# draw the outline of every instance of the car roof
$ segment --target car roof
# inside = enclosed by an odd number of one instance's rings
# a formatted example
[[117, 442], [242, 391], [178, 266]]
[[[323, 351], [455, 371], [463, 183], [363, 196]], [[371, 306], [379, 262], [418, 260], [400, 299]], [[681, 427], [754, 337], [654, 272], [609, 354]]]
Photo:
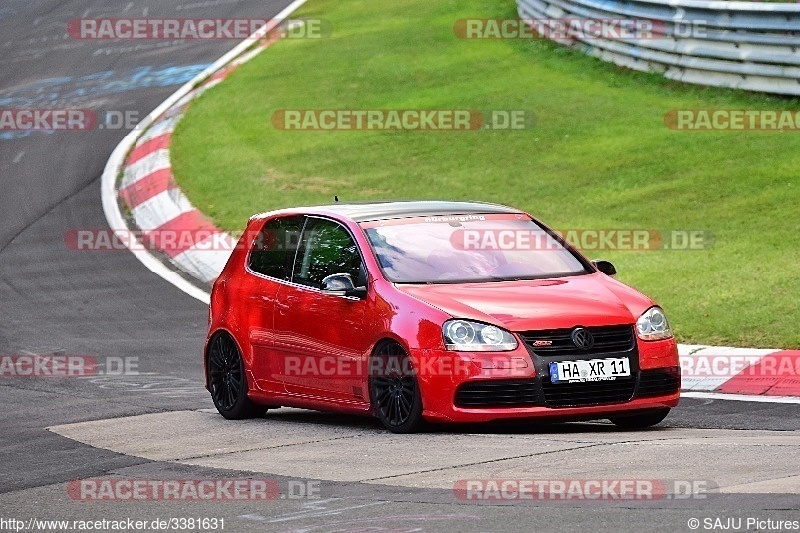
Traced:
[[362, 222], [387, 219], [426, 216], [436, 216], [482, 214], [517, 214], [523, 212], [514, 208], [498, 204], [479, 202], [441, 201], [428, 200], [424, 201], [396, 201], [361, 203], [336, 203], [328, 205], [303, 207], [263, 213], [256, 215], [250, 219], [271, 217], [280, 214], [310, 214], [333, 215], [350, 219], [356, 222]]

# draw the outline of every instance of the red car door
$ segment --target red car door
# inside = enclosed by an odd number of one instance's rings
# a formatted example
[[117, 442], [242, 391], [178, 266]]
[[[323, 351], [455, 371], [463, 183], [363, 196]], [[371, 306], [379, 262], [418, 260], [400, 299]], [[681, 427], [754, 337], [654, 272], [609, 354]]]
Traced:
[[366, 281], [360, 253], [348, 230], [342, 225], [327, 219], [309, 217], [302, 233], [293, 268], [292, 285], [282, 284], [277, 296], [274, 318], [275, 345], [286, 392], [342, 399], [360, 399], [366, 397], [366, 391], [362, 390], [363, 358], [368, 348], [366, 337], [363, 333], [363, 320], [367, 303], [365, 299], [328, 294], [322, 291], [322, 279], [332, 274], [349, 274], [355, 285], [364, 285]]
[[280, 368], [276, 362], [274, 335], [273, 331], [275, 307], [280, 287], [290, 281], [295, 253], [305, 217], [299, 216], [292, 216], [268, 220], [261, 229], [247, 258], [246, 287], [246, 313], [244, 320], [247, 324], [247, 332], [253, 357], [251, 367], [257, 386], [262, 390], [280, 392], [284, 390], [280, 375]]

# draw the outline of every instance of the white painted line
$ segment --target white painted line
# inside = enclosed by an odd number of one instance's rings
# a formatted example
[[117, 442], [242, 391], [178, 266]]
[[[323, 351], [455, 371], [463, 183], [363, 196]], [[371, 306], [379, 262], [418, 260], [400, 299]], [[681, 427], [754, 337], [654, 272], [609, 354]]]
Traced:
[[[305, 0], [295, 0], [249, 38], [243, 41], [195, 77], [180, 88], [149, 114], [117, 146], [108, 160], [101, 179], [101, 197], [104, 213], [110, 228], [118, 233], [122, 242], [128, 242], [129, 228], [119, 208], [115, 185], [125, 161], [125, 157], [142, 133], [177, 102], [193, 89], [197, 84], [243, 53], [251, 46], [260, 40], [258, 35], [263, 35], [273, 29], [307, 1]], [[152, 254], [142, 248], [141, 243], [135, 242], [131, 251], [140, 262], [151, 271], [187, 294], [207, 304], [210, 302], [210, 293], [197, 287], [163, 264]]]
[[766, 403], [796, 404], [800, 404], [800, 397], [773, 396], [748, 395], [705, 392], [681, 392], [681, 398], [690, 398], [722, 400], [749, 402]]

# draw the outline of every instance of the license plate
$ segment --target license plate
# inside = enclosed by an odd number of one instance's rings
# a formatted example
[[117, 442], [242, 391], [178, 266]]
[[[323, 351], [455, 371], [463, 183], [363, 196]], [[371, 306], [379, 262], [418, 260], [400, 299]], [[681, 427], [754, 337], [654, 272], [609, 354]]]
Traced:
[[610, 358], [608, 359], [599, 359], [553, 362], [549, 364], [551, 383], [559, 383], [580, 382], [614, 380], [619, 377], [631, 376], [629, 358]]

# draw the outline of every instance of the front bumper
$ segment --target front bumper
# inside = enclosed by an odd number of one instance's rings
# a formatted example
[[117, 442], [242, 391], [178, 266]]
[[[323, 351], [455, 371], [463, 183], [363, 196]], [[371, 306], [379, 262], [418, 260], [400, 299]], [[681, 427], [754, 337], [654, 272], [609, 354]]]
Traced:
[[[634, 349], [624, 354], [630, 358], [632, 373], [630, 380], [551, 385], [548, 368], [549, 358], [540, 356], [522, 344], [515, 351], [498, 353], [462, 352], [439, 350], [417, 350], [412, 353], [422, 394], [425, 419], [437, 422], [483, 422], [505, 419], [530, 419], [567, 420], [596, 419], [642, 411], [676, 407], [680, 394], [680, 373], [677, 345], [674, 339], [646, 342], [638, 340]], [[576, 354], [566, 359], [581, 359], [582, 355]], [[492, 393], [498, 398], [496, 404], [491, 401]], [[606, 356], [618, 357], [617, 353]]]

